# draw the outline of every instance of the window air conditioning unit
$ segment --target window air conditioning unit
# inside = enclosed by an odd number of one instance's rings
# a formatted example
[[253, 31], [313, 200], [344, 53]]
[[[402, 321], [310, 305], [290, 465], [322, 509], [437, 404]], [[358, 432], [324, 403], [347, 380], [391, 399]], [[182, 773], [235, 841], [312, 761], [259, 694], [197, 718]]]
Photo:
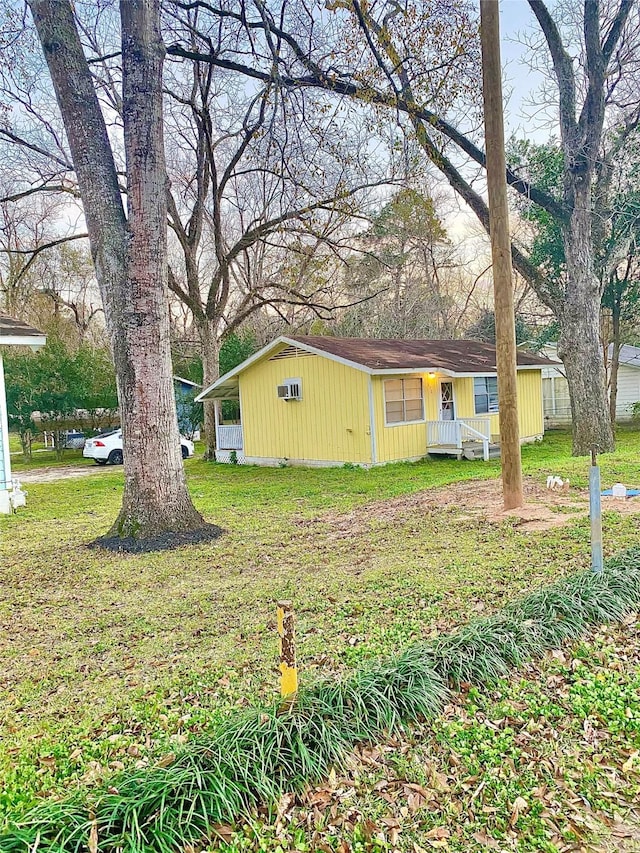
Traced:
[[301, 384], [299, 380], [291, 381], [287, 380], [282, 384], [277, 386], [277, 392], [278, 398], [283, 399], [287, 401], [292, 400], [301, 400]]

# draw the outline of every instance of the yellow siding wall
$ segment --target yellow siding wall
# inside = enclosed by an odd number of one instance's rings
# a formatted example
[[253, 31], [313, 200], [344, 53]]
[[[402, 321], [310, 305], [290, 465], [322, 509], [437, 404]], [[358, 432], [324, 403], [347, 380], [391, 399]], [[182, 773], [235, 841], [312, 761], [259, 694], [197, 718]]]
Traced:
[[[369, 425], [368, 376], [362, 372], [322, 357], [310, 354], [271, 361], [267, 359], [257, 363], [241, 374], [239, 378], [245, 457], [278, 461], [284, 459], [307, 462], [338, 462], [371, 463], [371, 439]], [[296, 378], [302, 380], [302, 401], [286, 401], [278, 398], [276, 388], [286, 380]]]
[[[285, 459], [305, 462], [372, 463], [369, 422], [369, 378], [367, 374], [320, 356], [303, 355], [272, 361], [267, 359], [252, 366], [239, 377], [245, 457], [277, 461]], [[376, 459], [377, 463], [423, 457], [426, 453], [426, 422], [385, 426], [383, 382], [393, 376], [375, 376], [371, 378], [374, 408]], [[540, 370], [518, 371], [518, 385], [521, 437], [526, 440], [544, 432]], [[456, 417], [475, 417], [472, 378], [453, 379]], [[437, 420], [439, 416], [440, 377], [432, 379], [426, 373], [422, 376], [426, 420]], [[287, 379], [302, 380], [302, 400], [286, 402], [277, 397], [276, 387]], [[492, 436], [499, 438], [498, 414], [490, 415]]]
[[[518, 402], [520, 435], [522, 439], [531, 438], [544, 433], [544, 424], [542, 404], [542, 389], [541, 370], [530, 370], [518, 371]], [[454, 391], [456, 406], [456, 416], [460, 418], [475, 417], [475, 411], [473, 389], [473, 378], [461, 378], [454, 380]], [[499, 417], [497, 413], [488, 415], [491, 421], [491, 433], [493, 437], [499, 438]], [[476, 417], [488, 417], [482, 415]]]
[[542, 379], [540, 370], [518, 371], [518, 390], [520, 434], [522, 438], [530, 438], [544, 434], [544, 422], [542, 396]]
[[[386, 376], [372, 376], [374, 401], [377, 462], [385, 462], [422, 457], [426, 455], [426, 425], [424, 421], [410, 424], [401, 424], [385, 426], [384, 381], [402, 377]], [[422, 377], [426, 420], [438, 420], [439, 381], [435, 378], [431, 380], [426, 373]]]

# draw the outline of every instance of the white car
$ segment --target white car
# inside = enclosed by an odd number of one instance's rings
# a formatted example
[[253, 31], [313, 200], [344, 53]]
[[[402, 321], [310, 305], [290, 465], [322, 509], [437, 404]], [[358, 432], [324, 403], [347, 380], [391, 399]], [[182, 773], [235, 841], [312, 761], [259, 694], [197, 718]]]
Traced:
[[[123, 463], [123, 446], [122, 433], [120, 429], [113, 432], [93, 437], [95, 438], [86, 439], [83, 450], [83, 457], [92, 458], [99, 465]], [[194, 443], [183, 436], [180, 436], [182, 458], [186, 459], [194, 455]]]

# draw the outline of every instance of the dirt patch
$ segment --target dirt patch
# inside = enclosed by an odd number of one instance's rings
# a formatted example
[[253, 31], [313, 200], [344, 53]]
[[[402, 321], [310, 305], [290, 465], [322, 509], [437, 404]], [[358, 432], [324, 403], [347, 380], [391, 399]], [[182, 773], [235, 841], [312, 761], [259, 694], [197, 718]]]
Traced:
[[[417, 513], [422, 515], [445, 511], [460, 511], [464, 520], [482, 519], [494, 523], [510, 521], [522, 530], [536, 532], [562, 526], [577, 518], [588, 515], [589, 507], [588, 490], [572, 488], [568, 491], [552, 491], [541, 485], [530, 476], [524, 479], [525, 505], [519, 509], [504, 511], [501, 479], [458, 482], [441, 488], [427, 490], [387, 500], [377, 501], [357, 508], [347, 513], [327, 513], [313, 519], [298, 519], [297, 524], [302, 527], [329, 526], [328, 539], [339, 539], [369, 532], [375, 522], [391, 523]], [[626, 514], [640, 513], [640, 498], [602, 498], [602, 511], [611, 510]]]
[[139, 540], [132, 537], [121, 538], [116, 536], [107, 536], [101, 537], [88, 544], [88, 548], [102, 549], [118, 553], [130, 553], [137, 554], [171, 550], [185, 546], [204, 543], [215, 540], [225, 533], [224, 529], [212, 524], [208, 524], [194, 531], [182, 532], [168, 532], [160, 535]]
[[24, 484], [31, 483], [44, 483], [62, 479], [69, 479], [86, 476], [98, 472], [99, 466], [79, 465], [69, 465], [67, 466], [51, 466], [23, 471], [14, 472], [14, 477]]

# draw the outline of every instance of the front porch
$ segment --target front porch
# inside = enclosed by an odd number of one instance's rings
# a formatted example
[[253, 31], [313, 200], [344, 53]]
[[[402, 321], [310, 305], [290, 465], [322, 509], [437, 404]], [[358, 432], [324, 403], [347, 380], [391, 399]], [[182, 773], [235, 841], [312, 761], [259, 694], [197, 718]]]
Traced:
[[[216, 423], [216, 461], [230, 463], [232, 460], [240, 463], [244, 462], [244, 454], [242, 430], [242, 424], [222, 424]], [[235, 454], [234, 458], [231, 454]]]
[[223, 424], [222, 400], [230, 400], [239, 407], [239, 397], [225, 397], [216, 399], [214, 403], [215, 413], [216, 455], [216, 461], [226, 463], [234, 462], [241, 463], [245, 462], [244, 451], [242, 422]]
[[491, 418], [473, 417], [468, 418], [456, 418], [449, 420], [427, 421], [427, 453], [434, 454], [454, 455], [458, 458], [475, 459], [482, 457], [485, 462], [500, 455], [499, 445], [491, 442]]

